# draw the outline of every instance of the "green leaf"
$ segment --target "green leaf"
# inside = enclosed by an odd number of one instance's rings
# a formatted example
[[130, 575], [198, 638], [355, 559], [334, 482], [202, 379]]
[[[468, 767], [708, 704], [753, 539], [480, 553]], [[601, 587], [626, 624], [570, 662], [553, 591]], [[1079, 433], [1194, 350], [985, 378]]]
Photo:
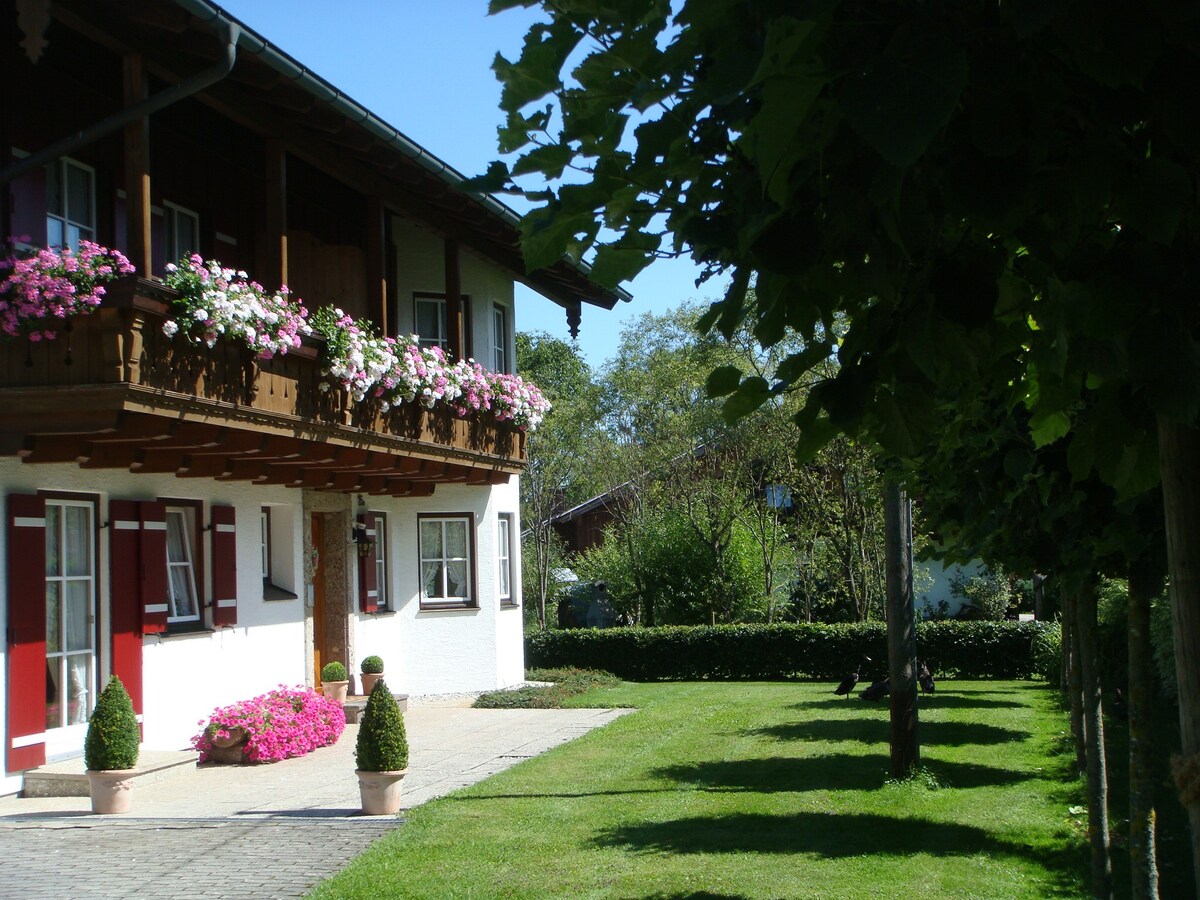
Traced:
[[568, 245], [579, 233], [594, 233], [595, 224], [591, 214], [583, 212], [570, 215], [562, 213], [558, 207], [542, 207], [527, 215], [522, 221], [522, 247], [525, 259], [526, 270], [530, 272], [552, 265], [560, 259], [566, 251]]
[[709, 375], [706, 382], [706, 393], [708, 397], [714, 398], [730, 394], [738, 388], [743, 373], [737, 366], [726, 365], [715, 368]]
[[769, 399], [770, 394], [767, 382], [760, 377], [750, 377], [741, 382], [736, 391], [727, 398], [722, 408], [723, 415], [727, 422], [733, 423], [754, 411]]
[[560, 177], [564, 169], [574, 158], [574, 151], [569, 145], [551, 144], [537, 147], [522, 155], [512, 166], [512, 175], [517, 176], [540, 172], [549, 181]]
[[[652, 248], [641, 246], [623, 246], [629, 236], [638, 236], [637, 232], [628, 233], [618, 244], [600, 245], [597, 250], [590, 274], [593, 280], [606, 288], [616, 288], [619, 283], [633, 278], [653, 261]], [[641, 236], [653, 238], [656, 248], [658, 239], [650, 235]]]
[[863, 140], [886, 160], [899, 168], [906, 168], [917, 160], [952, 116], [968, 79], [967, 57], [962, 47], [945, 34], [901, 28], [872, 67], [848, 79], [841, 93], [842, 104], [847, 121]]
[[478, 191], [486, 193], [494, 193], [503, 191], [510, 183], [509, 169], [503, 162], [491, 162], [485, 173], [468, 179], [463, 182], [463, 188], [469, 191]]
[[1160, 157], [1151, 157], [1140, 165], [1119, 203], [1124, 224], [1155, 241], [1166, 244], [1173, 240], [1190, 197], [1194, 203], [1194, 193], [1188, 173], [1176, 163]]
[[1031, 418], [1029, 423], [1030, 431], [1036, 447], [1040, 448], [1048, 445], [1068, 434], [1071, 429], [1070, 419], [1066, 413], [1061, 411], [1051, 411], [1044, 413], [1035, 413]]
[[802, 463], [811, 461], [817, 454], [823, 448], [839, 434], [839, 430], [824, 416], [818, 416], [803, 424], [796, 422], [800, 427], [800, 436], [796, 444], [796, 453], [798, 461]]

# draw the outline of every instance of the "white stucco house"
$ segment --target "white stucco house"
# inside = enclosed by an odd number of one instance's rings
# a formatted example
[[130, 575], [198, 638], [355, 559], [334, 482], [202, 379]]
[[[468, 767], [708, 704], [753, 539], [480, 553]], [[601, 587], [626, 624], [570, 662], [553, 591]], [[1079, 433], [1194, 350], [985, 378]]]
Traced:
[[23, 771], [81, 752], [90, 705], [112, 673], [130, 689], [147, 749], [183, 748], [210, 710], [278, 686], [316, 683], [323, 662], [341, 660], [355, 674], [364, 655], [381, 655], [393, 691], [421, 694], [494, 689], [523, 680], [518, 478], [525, 463], [525, 431], [485, 410], [462, 415], [447, 405], [356, 403], [325, 370], [326, 341], [307, 335], [288, 354], [266, 359], [221, 338], [210, 348], [164, 332], [176, 296], [161, 280], [168, 262], [192, 252], [244, 271], [267, 287], [286, 283], [310, 310], [327, 303], [377, 325], [382, 335], [418, 334], [420, 345], [504, 374], [514, 366], [514, 284], [521, 281], [558, 304], [576, 329], [583, 302], [609, 309], [628, 294], [604, 290], [568, 261], [526, 273], [514, 214], [499, 201], [467, 191], [459, 174], [258, 35], [204, 0], [6, 0], [0, 7], [5, 114], [0, 121], [0, 230], [18, 237], [17, 255], [88, 240], [123, 251], [137, 271], [112, 283], [91, 313], [45, 325], [55, 340], [0, 333], [0, 618], [7, 628], [0, 655], [4, 763], [0, 794], [20, 791]]

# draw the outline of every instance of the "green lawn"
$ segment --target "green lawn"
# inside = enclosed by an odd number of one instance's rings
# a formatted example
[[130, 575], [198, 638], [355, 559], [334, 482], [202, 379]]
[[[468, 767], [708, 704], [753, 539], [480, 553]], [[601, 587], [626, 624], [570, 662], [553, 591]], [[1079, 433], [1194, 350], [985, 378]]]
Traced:
[[832, 685], [773, 683], [629, 684], [576, 697], [579, 706], [633, 705], [639, 709], [608, 726], [476, 785], [411, 811], [406, 823], [313, 892], [315, 897], [544, 898], [846, 898], [871, 897], [1038, 898], [1082, 895], [1086, 871], [1085, 818], [1068, 810], [1079, 803], [1080, 783], [1064, 775], [1069, 757], [1059, 752], [1065, 720], [1049, 687], [1022, 682], [947, 682], [921, 704], [922, 773], [910, 782], [888, 783], [888, 705], [833, 697]]

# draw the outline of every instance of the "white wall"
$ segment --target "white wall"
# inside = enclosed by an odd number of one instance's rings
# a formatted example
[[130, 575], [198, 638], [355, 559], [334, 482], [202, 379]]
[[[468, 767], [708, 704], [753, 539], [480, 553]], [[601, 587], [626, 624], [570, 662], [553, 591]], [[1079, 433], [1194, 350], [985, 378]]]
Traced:
[[974, 561], [964, 566], [954, 564], [946, 566], [936, 560], [928, 560], [914, 562], [915, 600], [915, 611], [918, 617], [928, 617], [932, 613], [937, 613], [939, 602], [944, 600], [948, 605], [948, 615], [956, 616], [966, 604], [964, 598], [951, 594], [951, 581], [960, 575], [968, 578], [980, 574], [985, 565], [979, 561]]

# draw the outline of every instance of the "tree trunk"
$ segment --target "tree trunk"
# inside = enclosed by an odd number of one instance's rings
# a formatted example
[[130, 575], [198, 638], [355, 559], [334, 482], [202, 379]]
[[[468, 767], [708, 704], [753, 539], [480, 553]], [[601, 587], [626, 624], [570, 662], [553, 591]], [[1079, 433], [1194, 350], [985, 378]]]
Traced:
[[1158, 419], [1159, 450], [1167, 539], [1182, 752], [1173, 762], [1176, 783], [1189, 816], [1196, 888], [1200, 893], [1200, 430], [1185, 427], [1161, 415]]
[[905, 778], [919, 763], [915, 623], [913, 599], [909, 575], [908, 522], [908, 506], [898, 485], [889, 481], [885, 487], [885, 534], [887, 573], [887, 617], [890, 689], [891, 771], [894, 778]]
[[1092, 896], [1098, 900], [1109, 900], [1112, 896], [1112, 873], [1107, 810], [1107, 787], [1103, 732], [1100, 676], [1098, 662], [1096, 630], [1097, 616], [1097, 594], [1094, 582], [1089, 580], [1077, 594], [1076, 608], [1078, 653], [1082, 675], [1082, 703], [1086, 742], [1086, 758], [1089, 843], [1091, 847]]
[[1129, 574], [1128, 619], [1128, 657], [1129, 799], [1129, 851], [1131, 866], [1131, 895], [1134, 900], [1158, 900], [1158, 877], [1156, 853], [1153, 763], [1154, 753], [1153, 729], [1150, 713], [1152, 690], [1152, 652], [1150, 638], [1150, 600], [1161, 585], [1161, 577], [1156, 577], [1152, 567], [1148, 572], [1135, 564]]
[[[1086, 727], [1083, 713], [1082, 698], [1082, 669], [1080, 664], [1079, 633], [1077, 621], [1078, 599], [1064, 596], [1064, 616], [1063, 623], [1064, 635], [1069, 635], [1069, 655], [1066, 660], [1067, 668], [1067, 676], [1065, 684], [1070, 704], [1070, 720], [1075, 752], [1076, 771], [1081, 773], [1086, 771]], [[1064, 653], [1066, 653], [1068, 641], [1064, 640]]]

